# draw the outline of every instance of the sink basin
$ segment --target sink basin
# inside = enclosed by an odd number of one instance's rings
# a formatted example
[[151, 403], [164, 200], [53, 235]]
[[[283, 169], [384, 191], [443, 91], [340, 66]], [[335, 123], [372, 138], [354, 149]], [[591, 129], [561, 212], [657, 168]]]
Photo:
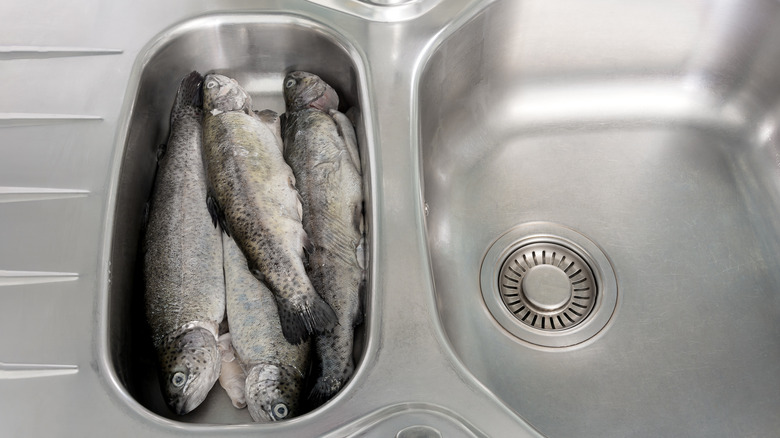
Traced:
[[[254, 109], [272, 109], [280, 114], [284, 112], [282, 89], [284, 74], [299, 69], [316, 73], [338, 90], [342, 112], [352, 107], [360, 109], [367, 105], [359, 95], [358, 62], [335, 35], [312, 21], [292, 16], [267, 14], [250, 16], [232, 15], [208, 17], [191, 21], [170, 31], [150, 46], [141, 73], [129, 124], [117, 194], [112, 261], [112, 279], [109, 292], [109, 348], [115, 370], [126, 390], [136, 401], [155, 414], [182, 422], [217, 424], [251, 423], [248, 410], [234, 410], [221, 386], [217, 383], [203, 404], [189, 415], [179, 417], [164, 405], [159, 388], [155, 355], [151, 347], [150, 334], [144, 315], [142, 265], [143, 257], [137, 246], [141, 239], [141, 224], [145, 203], [154, 179], [156, 146], [167, 141], [170, 110], [180, 79], [194, 69], [202, 73], [216, 72], [236, 79], [251, 95]], [[357, 126], [364, 159], [367, 154], [365, 128]], [[360, 359], [361, 343], [357, 342], [355, 356]], [[360, 327], [357, 338], [362, 340], [363, 332]]]
[[[479, 381], [544, 435], [552, 437], [641, 436], [770, 436], [780, 430], [780, 241], [780, 177], [777, 148], [780, 87], [780, 5], [770, 1], [650, 2], [625, 1], [557, 2], [496, 0], [442, 38], [421, 71], [417, 89], [422, 188], [427, 213], [426, 228], [437, 307], [443, 328], [457, 356]], [[565, 303], [578, 303], [567, 282], [550, 260], [550, 249], [534, 263], [514, 265], [510, 253], [533, 243], [557, 243], [583, 256], [596, 278], [595, 308], [576, 324]], [[499, 307], [501, 294], [517, 296], [517, 305]], [[540, 319], [532, 326], [521, 318], [535, 308]], [[547, 279], [563, 288], [538, 289]], [[518, 274], [501, 269], [505, 260]]]

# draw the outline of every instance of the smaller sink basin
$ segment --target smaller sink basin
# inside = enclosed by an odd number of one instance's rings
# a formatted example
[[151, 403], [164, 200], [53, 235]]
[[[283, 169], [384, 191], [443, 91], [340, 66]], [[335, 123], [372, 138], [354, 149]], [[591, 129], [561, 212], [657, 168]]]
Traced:
[[[284, 110], [282, 87], [284, 75], [291, 70], [307, 70], [319, 75], [336, 89], [340, 96], [340, 110], [345, 111], [351, 107], [363, 108], [367, 104], [358, 94], [358, 60], [345, 49], [347, 45], [328, 30], [313, 22], [295, 17], [280, 15], [231, 15], [206, 17], [186, 23], [165, 34], [150, 47], [142, 69], [129, 124], [118, 188], [111, 260], [111, 277], [109, 293], [109, 346], [113, 367], [126, 392], [145, 408], [160, 416], [182, 422], [217, 424], [252, 423], [248, 411], [233, 408], [223, 389], [217, 383], [203, 404], [187, 416], [176, 416], [164, 404], [160, 392], [149, 330], [145, 321], [141, 260], [138, 249], [143, 211], [154, 177], [156, 147], [167, 140], [170, 110], [180, 79], [193, 70], [203, 73], [214, 71], [235, 78], [252, 96], [254, 109], [269, 108], [281, 114]], [[356, 368], [360, 367], [363, 331], [359, 329], [355, 350]], [[357, 125], [358, 143], [365, 146], [365, 129]]]

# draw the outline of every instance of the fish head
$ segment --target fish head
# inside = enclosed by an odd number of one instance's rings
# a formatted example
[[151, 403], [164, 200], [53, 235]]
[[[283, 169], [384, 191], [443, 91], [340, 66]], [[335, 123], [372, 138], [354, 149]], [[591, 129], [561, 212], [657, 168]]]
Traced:
[[335, 90], [318, 76], [311, 73], [300, 71], [294, 71], [286, 75], [284, 82], [284, 95], [287, 111], [295, 111], [307, 108], [314, 108], [322, 111], [337, 110], [339, 103], [339, 99]]
[[191, 411], [201, 404], [220, 375], [221, 361], [216, 338], [212, 332], [205, 328], [187, 324], [184, 328], [171, 335], [164, 344], [160, 354], [161, 376], [161, 386], [166, 403], [175, 413], [182, 415]]
[[251, 98], [241, 86], [234, 79], [218, 74], [208, 74], [203, 81], [203, 106], [204, 110], [214, 115], [226, 112], [235, 111], [250, 111], [251, 105]]
[[253, 367], [247, 375], [246, 382], [246, 400], [248, 409], [254, 421], [259, 422], [268, 422], [277, 421], [292, 417], [298, 414], [303, 383], [303, 375], [295, 368], [290, 366], [271, 364], [258, 364]]

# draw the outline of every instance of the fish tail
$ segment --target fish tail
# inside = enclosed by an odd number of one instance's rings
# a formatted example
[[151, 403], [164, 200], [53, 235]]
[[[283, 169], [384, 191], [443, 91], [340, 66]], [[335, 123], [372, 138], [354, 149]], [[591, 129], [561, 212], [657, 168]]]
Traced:
[[330, 332], [316, 337], [316, 350], [320, 365], [320, 374], [309, 396], [311, 401], [322, 404], [339, 392], [348, 379], [352, 376], [354, 369], [353, 355], [354, 325], [349, 321], [354, 321], [354, 317], [348, 317]]
[[332, 309], [320, 296], [315, 294], [312, 298], [306, 297], [298, 302], [294, 302], [286, 299], [277, 299], [277, 306], [283, 334], [286, 340], [292, 344], [297, 345], [305, 340], [312, 334], [319, 334], [324, 333], [332, 329], [338, 321], [335, 313]]
[[318, 405], [323, 404], [335, 395], [341, 388], [344, 382], [341, 380], [335, 379], [331, 377], [321, 376], [315, 384], [309, 395], [310, 400]]
[[183, 105], [192, 106], [198, 108], [202, 107], [202, 86], [203, 76], [196, 71], [193, 71], [182, 79], [177, 96], [176, 101], [177, 106]]

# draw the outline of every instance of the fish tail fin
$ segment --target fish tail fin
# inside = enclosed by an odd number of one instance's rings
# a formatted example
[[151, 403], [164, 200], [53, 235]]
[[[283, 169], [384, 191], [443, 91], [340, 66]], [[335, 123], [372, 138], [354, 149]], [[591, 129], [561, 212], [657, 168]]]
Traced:
[[314, 298], [305, 297], [304, 299], [296, 303], [286, 299], [277, 300], [277, 304], [283, 335], [288, 342], [295, 345], [299, 344], [308, 338], [310, 334], [317, 334], [324, 333], [332, 329], [336, 324], [338, 320], [334, 311], [320, 296], [315, 294]]
[[193, 106], [198, 108], [202, 107], [202, 84], [204, 77], [196, 71], [193, 71], [182, 79], [178, 92], [176, 100], [176, 105], [184, 105]]
[[320, 376], [311, 391], [308, 399], [318, 405], [322, 405], [336, 394], [341, 388], [344, 382], [330, 377]]
[[327, 385], [322, 382], [322, 378], [315, 383], [313, 388], [310, 393], [309, 398], [311, 400], [318, 406], [323, 404], [332, 397], [335, 393], [328, 388]]

